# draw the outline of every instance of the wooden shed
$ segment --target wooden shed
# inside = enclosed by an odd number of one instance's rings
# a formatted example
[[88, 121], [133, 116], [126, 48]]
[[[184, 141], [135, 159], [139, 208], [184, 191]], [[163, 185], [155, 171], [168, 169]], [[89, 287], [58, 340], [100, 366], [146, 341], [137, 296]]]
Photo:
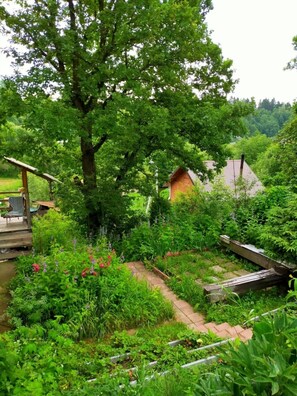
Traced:
[[[239, 178], [242, 177], [251, 187], [248, 193], [252, 196], [258, 192], [263, 190], [263, 186], [255, 174], [244, 160], [243, 158], [238, 160], [227, 160], [226, 165], [221, 171], [220, 173], [215, 176], [214, 180], [219, 179], [236, 194], [236, 185]], [[209, 179], [202, 183], [200, 175], [195, 173], [191, 170], [179, 168], [170, 176], [169, 184], [169, 196], [171, 201], [175, 200], [179, 194], [189, 192], [195, 184], [200, 183], [206, 191], [212, 191], [212, 183]], [[215, 166], [215, 161], [204, 161], [204, 164], [208, 170], [214, 170]]]

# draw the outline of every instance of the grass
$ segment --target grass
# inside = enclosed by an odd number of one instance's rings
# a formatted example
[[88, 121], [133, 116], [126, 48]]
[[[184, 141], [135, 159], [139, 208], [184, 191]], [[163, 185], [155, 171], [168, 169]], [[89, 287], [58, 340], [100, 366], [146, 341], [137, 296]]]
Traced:
[[234, 273], [239, 276], [238, 270], [239, 271], [245, 270], [251, 272], [257, 271], [258, 267], [247, 263], [245, 260], [240, 260], [232, 255], [227, 255], [217, 250], [215, 251], [208, 251], [196, 253], [186, 253], [179, 256], [174, 256], [163, 258], [158, 258], [154, 264], [158, 268], [166, 274], [170, 276], [178, 277], [187, 274], [195, 279], [199, 279], [202, 283], [213, 283], [219, 280], [224, 280], [229, 273]]
[[275, 287], [265, 290], [253, 291], [241, 296], [232, 293], [226, 301], [213, 304], [206, 303], [206, 321], [213, 321], [217, 323], [222, 323], [227, 322], [231, 325], [243, 324], [252, 318], [285, 305], [286, 300], [285, 295], [281, 290]]
[[[21, 179], [17, 178], [0, 178], [0, 191], [1, 193], [10, 192], [18, 192], [18, 190], [21, 186], [22, 188], [22, 183]], [[0, 198], [4, 198], [5, 196], [5, 194], [0, 194]]]

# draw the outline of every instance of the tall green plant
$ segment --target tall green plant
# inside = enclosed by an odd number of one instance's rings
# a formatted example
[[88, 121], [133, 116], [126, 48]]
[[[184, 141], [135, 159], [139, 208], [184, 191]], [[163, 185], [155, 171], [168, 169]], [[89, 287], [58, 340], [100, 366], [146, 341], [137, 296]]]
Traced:
[[79, 237], [78, 226], [75, 222], [68, 217], [54, 210], [50, 210], [42, 217], [38, 216], [34, 217], [32, 230], [33, 232], [33, 245], [35, 253], [45, 254], [49, 253], [52, 247], [58, 247], [67, 249], [71, 249], [74, 239], [75, 241]]

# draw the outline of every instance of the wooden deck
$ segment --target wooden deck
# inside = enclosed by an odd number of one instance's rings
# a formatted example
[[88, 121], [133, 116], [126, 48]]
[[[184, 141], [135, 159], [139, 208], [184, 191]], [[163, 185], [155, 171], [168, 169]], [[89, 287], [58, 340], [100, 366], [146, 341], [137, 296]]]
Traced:
[[0, 217], [0, 261], [12, 259], [22, 255], [26, 255], [31, 253], [32, 243], [32, 233], [27, 224], [22, 218], [9, 219], [7, 222], [5, 218]]

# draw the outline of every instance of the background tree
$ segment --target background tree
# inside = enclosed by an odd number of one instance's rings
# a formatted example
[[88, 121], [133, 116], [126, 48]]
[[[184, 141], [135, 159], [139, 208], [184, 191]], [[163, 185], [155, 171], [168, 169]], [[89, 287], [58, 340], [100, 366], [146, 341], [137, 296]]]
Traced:
[[291, 105], [288, 103], [282, 103], [278, 102], [274, 99], [271, 100], [267, 99], [262, 99], [259, 103], [253, 114], [248, 115], [245, 119], [246, 125], [250, 134], [253, 134], [259, 132], [269, 137], [273, 137], [282, 129], [285, 124], [293, 115], [293, 111]]
[[80, 2], [69, 0], [64, 2], [38, 0], [34, 2], [16, 0], [13, 8], [1, 1], [0, 15], [2, 32], [10, 38], [12, 45], [6, 52], [14, 58], [17, 73], [6, 84], [12, 94], [10, 110], [22, 109], [23, 123], [31, 138], [24, 150], [43, 147], [42, 154], [34, 157], [41, 166], [53, 162], [58, 165], [64, 157], [63, 165], [70, 170], [63, 178], [79, 171], [83, 181], [77, 189], [77, 195], [82, 195], [85, 216], [90, 230], [96, 231], [100, 226], [114, 224], [113, 212], [115, 203], [124, 202], [123, 193], [137, 186], [139, 174], [154, 152], [163, 150], [168, 158], [179, 158], [194, 170], [203, 169], [201, 151], [206, 151], [222, 165], [223, 155], [222, 143], [226, 143], [231, 135], [238, 134], [241, 128], [239, 116], [246, 114], [246, 107], [238, 103], [232, 106], [227, 103], [226, 95], [233, 87], [231, 67], [232, 61], [223, 59], [220, 48], [211, 42], [205, 22], [205, 15], [211, 7], [211, 0], [178, 1], [140, 0], [107, 0]]
[[272, 144], [272, 140], [265, 135], [258, 132], [252, 136], [240, 139], [234, 143], [229, 145], [232, 155], [233, 159], [240, 159], [241, 154], [245, 154], [245, 159], [251, 167], [257, 160], [268, 148]]

